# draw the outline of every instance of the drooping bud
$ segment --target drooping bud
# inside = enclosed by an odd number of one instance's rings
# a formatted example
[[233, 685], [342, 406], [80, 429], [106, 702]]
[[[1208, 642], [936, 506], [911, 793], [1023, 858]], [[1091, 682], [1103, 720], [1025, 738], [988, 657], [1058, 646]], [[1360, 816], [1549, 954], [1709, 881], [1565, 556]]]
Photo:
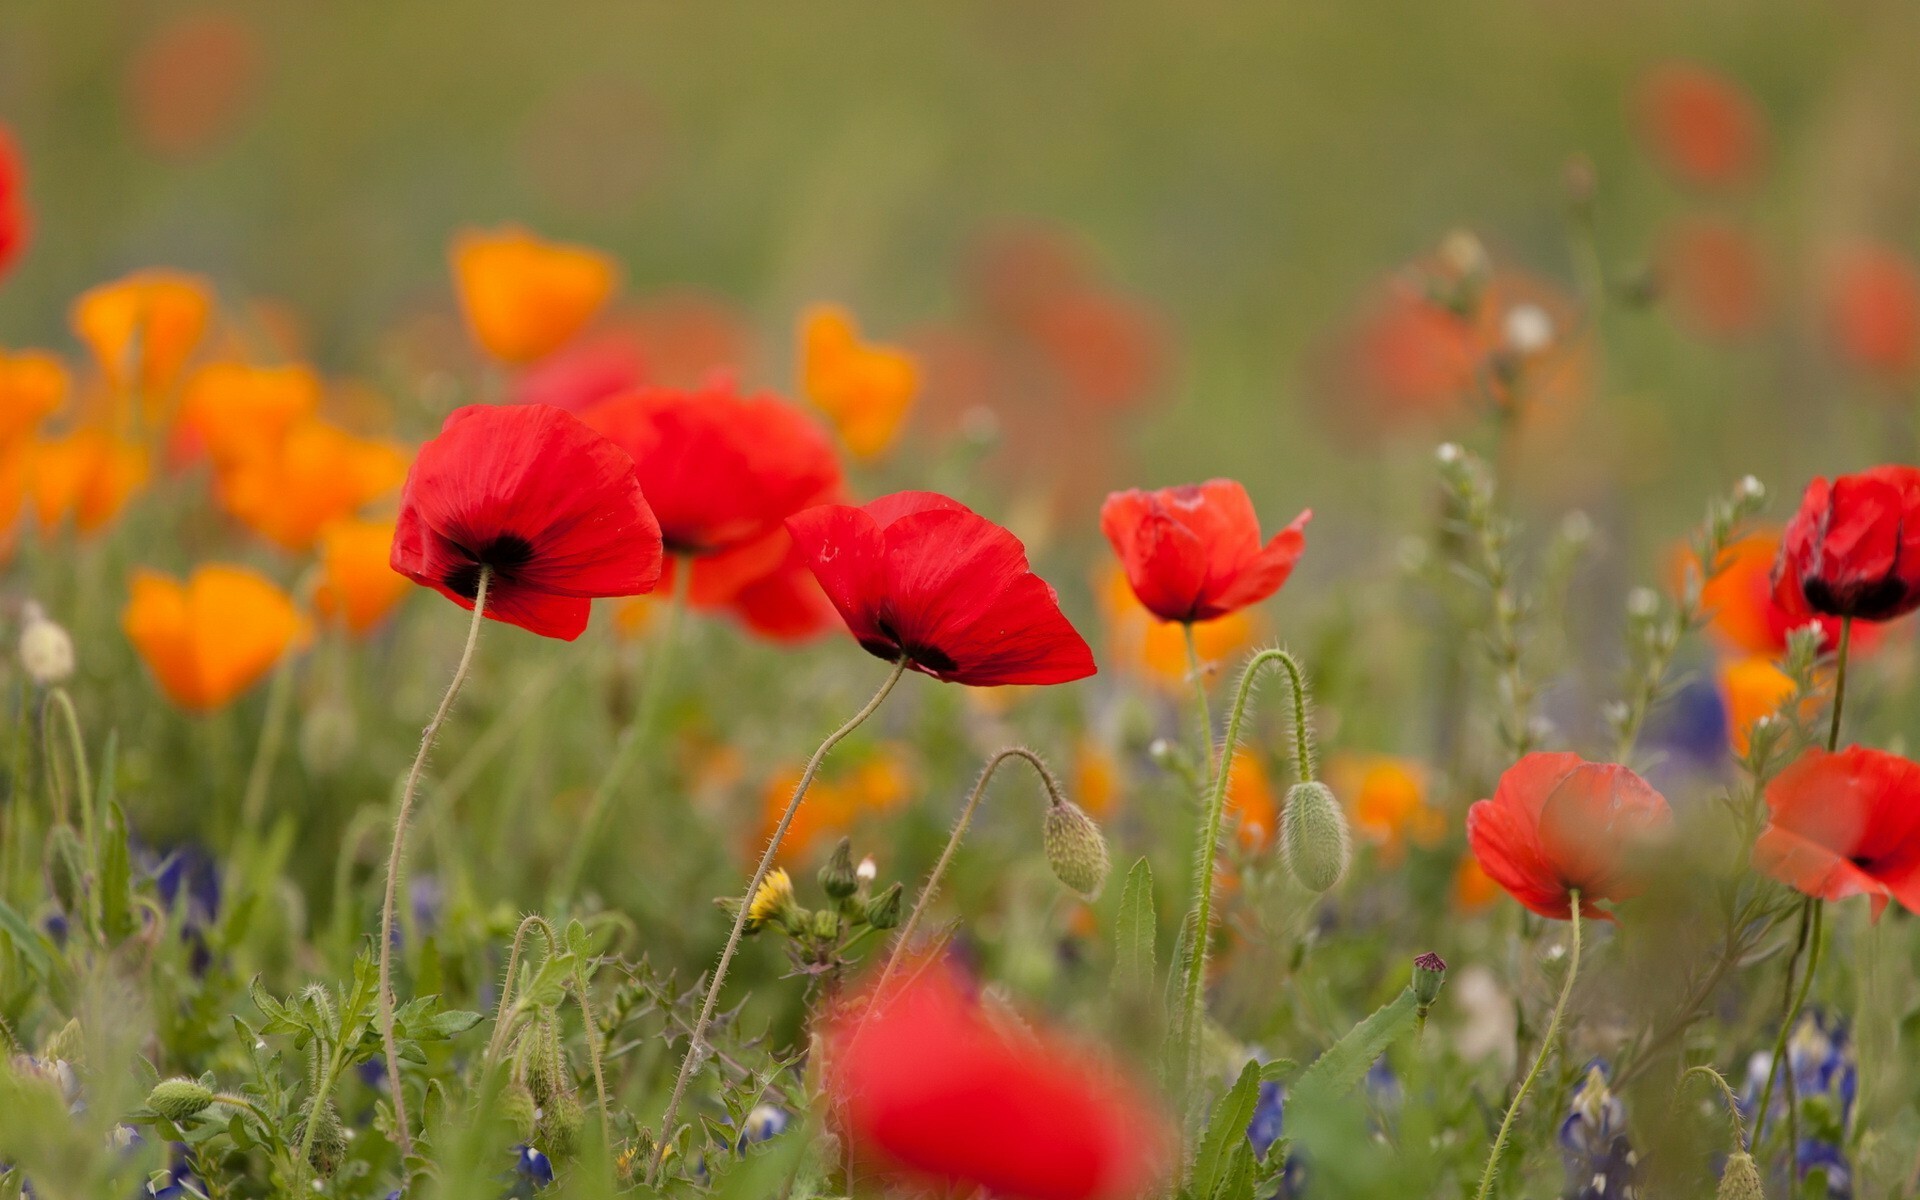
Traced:
[[1086, 812], [1070, 800], [1051, 804], [1043, 823], [1043, 845], [1048, 862], [1056, 876], [1068, 887], [1090, 898], [1096, 896], [1105, 882], [1109, 868], [1109, 857], [1105, 840], [1098, 826]]
[[857, 891], [859, 884], [851, 858], [850, 839], [842, 838], [827, 862], [821, 869], [818, 876], [819, 883], [827, 895], [835, 901], [849, 898]]
[[1764, 1200], [1765, 1193], [1761, 1175], [1752, 1156], [1743, 1150], [1735, 1152], [1727, 1160], [1716, 1194], [1716, 1200]]
[[23, 668], [30, 679], [39, 686], [48, 687], [63, 683], [72, 676], [75, 666], [75, 654], [72, 639], [65, 629], [48, 618], [37, 603], [29, 602], [23, 607], [18, 653]]
[[1282, 855], [1290, 871], [1302, 885], [1315, 892], [1327, 892], [1340, 882], [1348, 867], [1351, 851], [1349, 830], [1342, 807], [1330, 788], [1316, 780], [1296, 783], [1289, 791], [1281, 818], [1281, 843]]
[[177, 1124], [187, 1121], [212, 1106], [214, 1099], [212, 1091], [196, 1080], [187, 1078], [175, 1078], [161, 1081], [150, 1091], [147, 1106], [168, 1120]]
[[873, 928], [884, 931], [895, 927], [900, 923], [902, 906], [902, 885], [897, 881], [869, 902], [866, 909], [866, 920]]
[[539, 1111], [531, 1091], [524, 1081], [512, 1080], [503, 1088], [498, 1103], [498, 1111], [501, 1117], [508, 1125], [516, 1141], [526, 1141], [533, 1137]]

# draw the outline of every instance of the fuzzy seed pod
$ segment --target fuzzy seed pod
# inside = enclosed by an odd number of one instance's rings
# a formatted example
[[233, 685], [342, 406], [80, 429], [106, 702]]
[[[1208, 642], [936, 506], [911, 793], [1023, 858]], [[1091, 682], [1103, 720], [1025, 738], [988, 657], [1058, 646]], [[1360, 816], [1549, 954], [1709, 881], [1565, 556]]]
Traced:
[[568, 1091], [558, 1095], [542, 1108], [533, 1140], [545, 1148], [546, 1152], [553, 1158], [569, 1158], [578, 1150], [580, 1135], [584, 1125], [584, 1108], [577, 1096]]
[[148, 1096], [147, 1105], [166, 1119], [177, 1124], [187, 1121], [210, 1107], [214, 1102], [213, 1092], [197, 1081], [187, 1078], [174, 1078], [157, 1083]]
[[1765, 1194], [1761, 1175], [1752, 1156], [1744, 1151], [1738, 1151], [1728, 1158], [1716, 1194], [1716, 1200], [1764, 1200]]
[[1338, 800], [1327, 786], [1316, 781], [1296, 783], [1289, 791], [1281, 819], [1282, 855], [1290, 871], [1302, 885], [1315, 892], [1325, 892], [1338, 885], [1347, 870], [1351, 852], [1349, 832], [1345, 815]]
[[[311, 1168], [322, 1177], [331, 1177], [348, 1150], [347, 1134], [331, 1101], [320, 1108], [315, 1121], [308, 1157]], [[294, 1145], [298, 1145], [305, 1136], [307, 1120], [303, 1118], [295, 1127], [293, 1134]]]
[[1043, 845], [1048, 862], [1056, 876], [1068, 887], [1089, 898], [1096, 897], [1104, 883], [1109, 869], [1108, 849], [1099, 827], [1085, 811], [1070, 801], [1063, 801], [1049, 806], [1043, 825]]
[[539, 1110], [531, 1091], [523, 1081], [515, 1080], [509, 1082], [502, 1091], [498, 1103], [498, 1113], [513, 1131], [515, 1140], [523, 1142], [532, 1140], [539, 1115]]

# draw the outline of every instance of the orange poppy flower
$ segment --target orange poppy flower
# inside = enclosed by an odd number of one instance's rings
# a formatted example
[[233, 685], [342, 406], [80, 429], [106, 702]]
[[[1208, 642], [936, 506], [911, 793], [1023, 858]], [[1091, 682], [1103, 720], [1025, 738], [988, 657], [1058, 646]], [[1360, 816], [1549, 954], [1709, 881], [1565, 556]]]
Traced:
[[256, 89], [261, 73], [263, 53], [256, 27], [236, 13], [205, 9], [184, 14], [160, 28], [135, 54], [129, 64], [126, 84], [136, 129], [146, 146], [169, 158], [184, 159], [211, 148], [230, 132]]
[[337, 620], [356, 636], [368, 633], [388, 615], [410, 588], [411, 581], [391, 568], [390, 558], [395, 522], [348, 519], [330, 523], [320, 534], [321, 577], [314, 603], [321, 614]]
[[1766, 130], [1759, 107], [1745, 90], [1714, 71], [1694, 63], [1672, 62], [1653, 69], [1638, 83], [1632, 100], [1638, 133], [1657, 162], [1680, 182], [1699, 188], [1720, 190], [1749, 185], [1758, 173], [1766, 153]]
[[1111, 815], [1120, 801], [1124, 786], [1121, 764], [1110, 750], [1091, 738], [1082, 738], [1076, 748], [1074, 765], [1072, 794], [1077, 803], [1090, 815], [1099, 820]]
[[44, 351], [26, 350], [14, 353], [0, 352], [0, 445], [11, 445], [33, 432], [43, 420], [61, 407], [70, 391], [70, 374], [59, 358]]
[[149, 570], [135, 571], [121, 623], [160, 687], [175, 705], [192, 712], [209, 712], [227, 704], [263, 678], [290, 649], [304, 641], [308, 628], [287, 594], [262, 575], [242, 567], [210, 563], [197, 568], [186, 582]]
[[221, 474], [219, 492], [224, 508], [248, 527], [285, 549], [299, 553], [309, 549], [327, 524], [353, 515], [364, 505], [397, 488], [405, 480], [409, 458], [399, 446], [383, 441], [359, 438], [319, 420], [305, 420], [292, 427], [276, 447], [246, 455]]
[[84, 535], [99, 531], [118, 515], [130, 497], [147, 482], [149, 470], [147, 451], [140, 444], [121, 439], [98, 428], [86, 427], [59, 438], [40, 441], [31, 447], [27, 464], [27, 478], [41, 532], [50, 534], [71, 513], [76, 531]]
[[186, 439], [203, 447], [218, 467], [227, 467], [253, 454], [266, 453], [286, 436], [295, 423], [316, 413], [321, 397], [321, 381], [311, 369], [301, 365], [258, 367], [236, 362], [218, 362], [201, 367], [189, 377], [183, 392], [175, 439]]
[[852, 314], [838, 306], [820, 305], [809, 309], [801, 321], [801, 383], [806, 396], [830, 418], [852, 455], [867, 461], [878, 457], [893, 443], [919, 390], [919, 369], [916, 360], [902, 349], [863, 342]]
[[1376, 754], [1344, 754], [1329, 763], [1326, 774], [1336, 793], [1347, 799], [1357, 833], [1380, 847], [1383, 858], [1389, 862], [1399, 861], [1409, 843], [1429, 848], [1439, 842], [1446, 828], [1442, 814], [1427, 803], [1425, 767], [1411, 760]]
[[[1771, 578], [1780, 549], [1781, 533], [1777, 526], [1758, 529], [1726, 548], [1723, 570], [1702, 588], [1700, 603], [1709, 616], [1709, 631], [1726, 647], [1741, 654], [1775, 658], [1786, 651], [1788, 635], [1794, 630], [1817, 622], [1822, 628], [1822, 649], [1829, 652], [1837, 645], [1840, 620], [1803, 610], [1789, 610], [1778, 601]], [[1853, 648], [1859, 652], [1870, 648], [1878, 633], [1863, 622], [1854, 631]], [[1691, 548], [1682, 546], [1675, 552], [1675, 581], [1693, 560]]]
[[1456, 909], [1463, 913], [1476, 913], [1488, 908], [1502, 895], [1502, 888], [1485, 871], [1473, 855], [1469, 853], [1461, 856], [1455, 871], [1451, 890], [1453, 903]]
[[1719, 675], [1720, 688], [1727, 711], [1730, 743], [1735, 754], [1742, 757], [1747, 753], [1753, 727], [1760, 719], [1776, 715], [1794, 692], [1794, 681], [1765, 656], [1755, 656], [1736, 660], [1722, 666]]
[[[779, 860], [790, 864], [804, 860], [812, 850], [834, 838], [847, 834], [863, 814], [894, 811], [908, 799], [912, 789], [912, 776], [900, 752], [883, 748], [844, 772], [829, 778], [815, 778], [781, 845]], [[778, 771], [766, 782], [762, 792], [762, 819], [750, 850], [756, 854], [765, 844], [792, 795], [803, 769], [797, 764]]]
[[491, 231], [467, 230], [456, 237], [452, 250], [452, 265], [461, 306], [473, 339], [489, 354], [506, 364], [521, 365], [543, 358], [573, 337], [598, 313], [614, 293], [619, 268], [610, 257], [592, 248], [546, 241], [515, 225]]
[[1235, 750], [1228, 772], [1228, 805], [1237, 820], [1237, 836], [1242, 846], [1250, 851], [1259, 851], [1271, 844], [1277, 831], [1281, 806], [1265, 766], [1257, 754], [1243, 746]]
[[148, 420], [157, 420], [164, 409], [168, 394], [206, 332], [213, 306], [212, 286], [201, 276], [163, 269], [136, 272], [121, 279], [92, 288], [76, 299], [69, 316], [77, 336], [88, 345], [109, 383], [120, 392], [135, 389], [145, 404]]
[[1920, 366], [1920, 270], [1909, 257], [1887, 246], [1857, 246], [1840, 257], [1831, 270], [1827, 298], [1829, 332], [1837, 352], [1852, 366], [1894, 381], [1911, 378]]

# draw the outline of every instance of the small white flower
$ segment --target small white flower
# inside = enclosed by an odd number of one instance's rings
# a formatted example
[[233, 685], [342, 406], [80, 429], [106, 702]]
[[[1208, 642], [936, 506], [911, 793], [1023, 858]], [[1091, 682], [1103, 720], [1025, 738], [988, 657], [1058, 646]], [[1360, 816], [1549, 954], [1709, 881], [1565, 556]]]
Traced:
[[38, 686], [49, 687], [63, 683], [72, 676], [75, 668], [75, 653], [72, 639], [66, 630], [48, 618], [39, 605], [30, 601], [23, 608], [21, 632], [18, 645], [19, 658], [26, 673]]
[[877, 876], [877, 864], [872, 856], [865, 856], [856, 868], [856, 878], [862, 882], [872, 882]]
[[1453, 465], [1462, 459], [1464, 452], [1457, 443], [1447, 442], [1436, 448], [1436, 460], [1443, 465]]
[[1503, 329], [1504, 340], [1508, 349], [1522, 356], [1537, 354], [1552, 345], [1556, 333], [1552, 317], [1540, 306], [1532, 304], [1520, 304], [1509, 309], [1505, 315]]
[[1754, 476], [1750, 474], [1743, 477], [1739, 482], [1737, 486], [1738, 493], [1742, 498], [1756, 501], [1765, 498], [1765, 488], [1763, 483]]

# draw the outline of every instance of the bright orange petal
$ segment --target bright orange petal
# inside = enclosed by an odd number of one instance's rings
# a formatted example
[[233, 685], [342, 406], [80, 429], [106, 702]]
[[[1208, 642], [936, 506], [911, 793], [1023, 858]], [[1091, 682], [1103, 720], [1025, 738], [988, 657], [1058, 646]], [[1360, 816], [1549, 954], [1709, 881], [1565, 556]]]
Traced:
[[364, 635], [380, 623], [411, 588], [410, 581], [390, 568], [390, 551], [395, 526], [393, 521], [340, 520], [325, 527], [320, 538], [322, 578], [315, 596], [316, 607], [325, 615], [337, 619], [354, 635]]
[[199, 276], [168, 270], [147, 270], [90, 289], [75, 301], [70, 316], [76, 335], [89, 346], [109, 383], [122, 393], [136, 389], [146, 405], [148, 419], [156, 419], [164, 409], [168, 394], [206, 332], [213, 305], [212, 285]]
[[494, 231], [467, 230], [456, 237], [451, 254], [457, 292], [472, 336], [489, 354], [507, 364], [520, 365], [545, 357], [575, 335], [599, 312], [615, 291], [619, 271], [611, 257], [590, 248], [547, 241], [511, 225]]

